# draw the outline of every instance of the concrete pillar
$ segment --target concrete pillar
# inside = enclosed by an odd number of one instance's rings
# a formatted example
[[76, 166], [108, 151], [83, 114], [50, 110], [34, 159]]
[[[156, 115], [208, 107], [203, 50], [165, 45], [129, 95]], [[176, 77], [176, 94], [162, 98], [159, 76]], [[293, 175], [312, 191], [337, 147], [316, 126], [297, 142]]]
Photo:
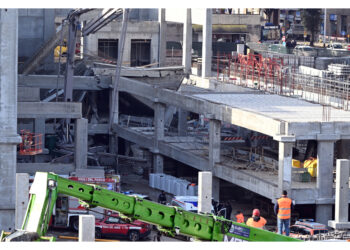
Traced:
[[[45, 146], [45, 119], [43, 118], [38, 118], [34, 119], [34, 130], [36, 134], [41, 134], [42, 147], [44, 150]], [[39, 162], [42, 158], [41, 159], [40, 155], [36, 155], [38, 156], [35, 156], [35, 162]]]
[[278, 164], [279, 169], [278, 176], [278, 198], [284, 189], [287, 191], [290, 196], [291, 192], [292, 172], [292, 150], [294, 143], [295, 142], [286, 142], [280, 141], [279, 144], [279, 160]]
[[216, 201], [220, 201], [220, 179], [214, 176], [213, 175], [212, 182], [212, 198]]
[[335, 206], [335, 220], [336, 222], [340, 222], [342, 221], [346, 222], [348, 221], [348, 217], [349, 195], [349, 160], [337, 160], [336, 173], [336, 185]]
[[165, 105], [161, 103], [155, 103], [154, 118], [154, 126], [155, 134], [154, 132], [155, 138], [154, 136], [155, 141], [155, 145], [154, 146], [158, 148], [158, 141], [164, 140], [164, 131]]
[[160, 8], [162, 9], [159, 9], [159, 19], [158, 17], [159, 23], [159, 46], [159, 66], [161, 67], [165, 66], [166, 60], [166, 37], [167, 23], [165, 20], [166, 11], [164, 8]]
[[154, 153], [153, 156], [153, 172], [156, 173], [163, 173], [164, 171], [164, 159], [162, 155], [158, 153]]
[[192, 36], [192, 26], [191, 9], [186, 9], [186, 19], [184, 23], [183, 32], [183, 38], [182, 63], [184, 67], [184, 70], [186, 74], [191, 74], [191, 64]]
[[335, 221], [328, 221], [329, 226], [335, 229], [345, 229], [350, 228], [350, 223], [348, 219], [349, 197], [349, 180], [350, 164], [349, 160], [342, 159], [342, 160], [338, 159], [336, 165], [336, 176], [335, 211]]
[[88, 141], [88, 120], [84, 118], [80, 118], [82, 119], [76, 119], [75, 124], [75, 165], [76, 169], [80, 169], [87, 168], [87, 161]]
[[344, 140], [339, 140], [336, 144], [337, 150], [337, 154], [336, 158], [341, 159], [350, 159], [350, 140], [346, 140], [342, 139]]
[[0, 10], [0, 98], [0, 173], [0, 230], [10, 231], [15, 228], [15, 207], [16, 193], [15, 189], [16, 181], [16, 159], [17, 153], [16, 144], [20, 143], [21, 139], [17, 133], [17, 84], [18, 44], [18, 9], [6, 9], [4, 8]]
[[46, 147], [45, 146], [45, 119], [43, 118], [36, 118], [34, 121], [34, 129], [35, 133], [43, 134], [42, 135], [42, 148]]
[[332, 219], [332, 203], [328, 200], [333, 198], [333, 171], [334, 149], [334, 140], [318, 140], [317, 151], [318, 164], [317, 167], [317, 182], [316, 184], [318, 192], [318, 198], [316, 206], [316, 221], [323, 224], [328, 225], [328, 221]]
[[164, 139], [164, 131], [165, 111], [165, 105], [161, 103], [155, 103], [154, 108], [155, 106], [154, 113], [154, 147], [153, 154], [154, 152], [153, 159], [153, 168], [155, 173], [163, 173], [164, 161], [163, 156], [159, 154], [159, 141], [165, 140]]
[[187, 119], [188, 111], [181, 109], [179, 109], [178, 112], [178, 135], [181, 136], [186, 136], [187, 134], [187, 127], [188, 129], [187, 123]]
[[17, 229], [21, 229], [21, 228], [26, 211], [28, 203], [29, 195], [29, 174], [25, 173], [19, 173], [17, 174], [16, 175], [16, 200], [15, 221], [15, 228]]
[[220, 120], [210, 119], [209, 130], [209, 166], [210, 170], [213, 170], [216, 163], [220, 162], [220, 155], [221, 127], [221, 122]]
[[202, 53], [202, 78], [211, 77], [211, 70], [212, 50], [212, 11], [211, 9], [207, 9], [206, 8], [204, 17], [205, 19], [203, 25], [203, 34]]
[[212, 176], [212, 172], [198, 172], [198, 213], [211, 213], [211, 209], [212, 187], [212, 181], [213, 177]]
[[91, 242], [95, 241], [95, 216], [93, 215], [79, 215], [79, 242]]

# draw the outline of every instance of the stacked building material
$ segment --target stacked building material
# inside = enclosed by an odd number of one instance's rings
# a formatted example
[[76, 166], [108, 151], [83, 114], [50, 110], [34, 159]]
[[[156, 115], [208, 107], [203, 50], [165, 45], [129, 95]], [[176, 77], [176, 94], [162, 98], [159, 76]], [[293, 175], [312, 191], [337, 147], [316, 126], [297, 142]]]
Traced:
[[170, 193], [174, 195], [188, 196], [192, 196], [197, 195], [198, 191], [198, 187], [196, 185], [192, 185], [189, 181], [172, 176], [160, 173], [151, 173], [149, 176], [149, 183], [150, 187], [165, 191], [165, 192]]
[[350, 65], [342, 64], [331, 64], [329, 65], [328, 66], [328, 70], [334, 74], [336, 76], [346, 76], [350, 75]]
[[316, 69], [311, 67], [301, 66], [299, 66], [299, 73], [308, 75], [320, 77], [322, 78], [331, 76], [333, 73], [329, 71]]

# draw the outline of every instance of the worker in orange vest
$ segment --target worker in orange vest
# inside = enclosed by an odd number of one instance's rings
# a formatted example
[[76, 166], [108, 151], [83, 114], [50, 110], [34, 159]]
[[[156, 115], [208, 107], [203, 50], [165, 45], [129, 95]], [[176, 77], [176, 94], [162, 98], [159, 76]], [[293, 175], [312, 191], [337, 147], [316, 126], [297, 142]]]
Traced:
[[244, 223], [244, 216], [242, 212], [241, 211], [237, 211], [235, 215], [236, 221], [236, 222], [240, 223]]
[[278, 199], [276, 205], [275, 203], [274, 211], [278, 218], [277, 222], [278, 232], [279, 234], [283, 234], [283, 228], [284, 226], [284, 231], [286, 236], [289, 236], [290, 228], [289, 229], [290, 225], [291, 209], [292, 210], [294, 205], [292, 200], [291, 199], [287, 197], [287, 191], [283, 189], [282, 196], [282, 197]]
[[252, 215], [252, 217], [247, 220], [246, 225], [249, 226], [257, 228], [264, 229], [266, 223], [267, 223], [266, 219], [260, 216], [260, 213], [259, 209], [254, 209]]

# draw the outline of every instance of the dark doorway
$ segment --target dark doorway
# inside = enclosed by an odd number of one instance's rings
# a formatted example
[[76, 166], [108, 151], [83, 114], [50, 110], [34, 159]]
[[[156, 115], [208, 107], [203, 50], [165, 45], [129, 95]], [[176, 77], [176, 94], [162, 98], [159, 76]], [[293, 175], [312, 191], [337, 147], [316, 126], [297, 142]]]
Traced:
[[118, 54], [118, 39], [98, 39], [98, 56], [104, 58], [109, 59], [113, 59], [117, 60]]
[[151, 53], [150, 52], [151, 44], [151, 40], [138, 40], [135, 39], [131, 40], [131, 61], [130, 66], [141, 66], [150, 64], [151, 59], [150, 57]]

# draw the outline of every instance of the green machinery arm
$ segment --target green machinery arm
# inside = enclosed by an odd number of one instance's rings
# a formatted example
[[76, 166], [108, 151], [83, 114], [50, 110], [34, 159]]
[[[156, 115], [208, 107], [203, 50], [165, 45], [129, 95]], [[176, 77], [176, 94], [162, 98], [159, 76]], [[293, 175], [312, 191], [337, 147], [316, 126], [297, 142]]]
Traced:
[[9, 235], [1, 234], [0, 241], [16, 241], [39, 240], [45, 236], [52, 213], [55, 202], [59, 193], [75, 197], [79, 199], [90, 208], [98, 206], [118, 212], [132, 220], [139, 220], [156, 225], [161, 228], [161, 231], [166, 232], [170, 235], [174, 235], [179, 234], [193, 237], [198, 240], [207, 241], [300, 241], [289, 237], [264, 230], [255, 228], [219, 217], [206, 214], [199, 214], [186, 211], [180, 208], [163, 205], [136, 197], [130, 196], [104, 189], [96, 185], [89, 185], [63, 178], [55, 174], [51, 173], [37, 172], [30, 191], [30, 199], [21, 230], [19, 230]]

